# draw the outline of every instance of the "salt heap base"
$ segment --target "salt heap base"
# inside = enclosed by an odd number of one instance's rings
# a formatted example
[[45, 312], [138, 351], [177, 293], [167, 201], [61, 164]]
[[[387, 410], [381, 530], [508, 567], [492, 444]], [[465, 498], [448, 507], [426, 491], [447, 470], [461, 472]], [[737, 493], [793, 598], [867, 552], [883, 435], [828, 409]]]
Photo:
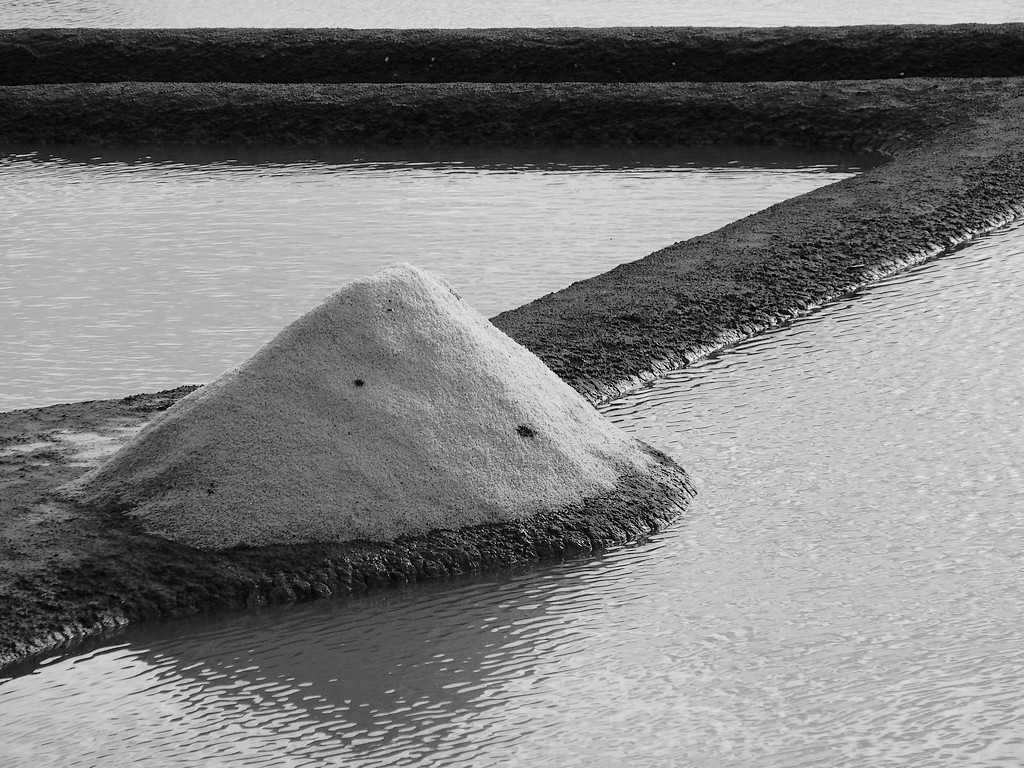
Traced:
[[[614, 497], [623, 532], [646, 532], [677, 515], [691, 490], [684, 472], [666, 457], [621, 432], [529, 352], [464, 303], [448, 285], [410, 265], [395, 265], [345, 287], [282, 331], [245, 363], [175, 404], [105, 463], [63, 490], [63, 495], [77, 502], [129, 515], [145, 532], [204, 550], [319, 542], [383, 542], [489, 525], [551, 524], [563, 512], [576, 520], [593, 502]], [[628, 523], [630, 504], [645, 509], [636, 526]], [[611, 543], [597, 531], [592, 544]], [[628, 499], [631, 486], [646, 498]]]

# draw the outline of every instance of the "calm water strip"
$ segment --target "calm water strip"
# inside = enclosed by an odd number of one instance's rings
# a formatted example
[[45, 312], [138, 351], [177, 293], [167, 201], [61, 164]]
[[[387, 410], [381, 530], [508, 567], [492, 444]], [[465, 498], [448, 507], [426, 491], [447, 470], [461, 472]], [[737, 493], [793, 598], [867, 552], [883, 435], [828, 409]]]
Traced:
[[820, 26], [871, 24], [914, 24], [997, 23], [1024, 20], [1024, 13], [1018, 0], [909, 0], [900, 4], [880, 0], [792, 2], [785, 0], [648, 0], [642, 4], [618, 0], [565, 0], [557, 3], [535, 0], [510, 3], [499, 0], [364, 0], [331, 4], [318, 0], [183, 0], [170, 4], [160, 0], [52, 0], [43, 4], [35, 0], [6, 0], [0, 10], [0, 27], [313, 27], [394, 28], [680, 26]]

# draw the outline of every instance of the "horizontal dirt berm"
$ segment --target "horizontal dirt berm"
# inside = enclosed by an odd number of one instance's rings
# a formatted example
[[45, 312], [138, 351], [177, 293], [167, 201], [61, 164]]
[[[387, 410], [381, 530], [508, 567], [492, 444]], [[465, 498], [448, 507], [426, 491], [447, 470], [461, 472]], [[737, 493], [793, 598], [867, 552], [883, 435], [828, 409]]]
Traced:
[[1024, 75], [1024, 24], [976, 25], [947, 26], [865, 26], [813, 28], [673, 28], [413, 30], [284, 29], [115, 30], [110, 29], [0, 30], [0, 84], [145, 81], [182, 82], [350, 83], [355, 82], [631, 82], [877, 79], [908, 77], [995, 77]]
[[210, 145], [265, 144], [367, 146], [669, 146], [703, 144], [816, 147], [894, 152], [909, 143], [918, 144], [943, 130], [1003, 109], [1007, 94], [1016, 90], [1016, 79], [842, 81], [822, 83], [446, 84], [351, 84], [347, 85], [187, 83], [62, 84], [0, 87], [0, 143], [120, 145], [147, 143]]

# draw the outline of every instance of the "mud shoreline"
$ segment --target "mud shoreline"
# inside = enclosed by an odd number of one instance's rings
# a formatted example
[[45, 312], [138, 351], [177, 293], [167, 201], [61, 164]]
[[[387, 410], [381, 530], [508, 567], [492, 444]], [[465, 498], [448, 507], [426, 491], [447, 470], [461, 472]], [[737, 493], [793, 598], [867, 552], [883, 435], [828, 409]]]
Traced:
[[[965, 25], [946, 28], [850, 28], [833, 30], [690, 30], [675, 39], [783, 51], [794, 35], [819, 41], [865, 40], [885, 48], [895, 35], [945, 40], [920, 54], [936, 72], [960, 69], [967, 78], [865, 80], [852, 62], [844, 80], [825, 80], [801, 53], [788, 59], [805, 67], [803, 82], [541, 82], [487, 83], [490, 63], [461, 69], [480, 83], [266, 83], [97, 82], [0, 86], [0, 148], [17, 142], [111, 144], [133, 143], [432, 144], [668, 146], [711, 143], [885, 150], [891, 163], [772, 207], [714, 232], [673, 246], [495, 317], [493, 321], [594, 403], [921, 260], [928, 259], [1024, 212], [1024, 80], [965, 64], [959, 53], [1001, 34], [1020, 61], [1022, 25]], [[121, 516], [54, 505], [46, 491], [84, 471], [140, 425], [187, 393], [188, 388], [123, 399], [0, 413], [0, 666], [130, 621], [321, 597], [546, 557], [569, 556], [640, 539], [680, 513], [693, 489], [666, 462], [656, 478], [626, 477], [610, 496], [519, 531], [494, 527], [432, 535], [394, 547], [325, 545], [236, 551], [206, 555], [133, 531]], [[536, 37], [521, 30], [479, 31], [481, 44], [530, 49]], [[99, 49], [111, 62], [143, 32], [95, 31]], [[603, 30], [593, 34], [605, 45], [656, 40], [667, 31]], [[14, 41], [38, 55], [40, 30], [0, 32], [0, 62]], [[431, 45], [460, 37], [454, 32], [391, 32], [395, 46], [417, 35]], [[722, 59], [697, 54], [714, 80], [731, 79]], [[215, 32], [247, 52], [249, 30]], [[49, 32], [60, 45], [83, 38], [83, 32]], [[750, 62], [739, 79], [760, 76]], [[555, 38], [581, 32], [546, 31]]]

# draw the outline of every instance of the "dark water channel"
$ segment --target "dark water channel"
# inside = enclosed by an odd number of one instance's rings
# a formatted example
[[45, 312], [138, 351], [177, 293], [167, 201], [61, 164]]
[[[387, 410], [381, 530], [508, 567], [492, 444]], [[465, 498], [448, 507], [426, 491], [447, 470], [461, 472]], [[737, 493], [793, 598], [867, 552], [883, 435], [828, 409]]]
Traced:
[[671, 454], [694, 474], [702, 495], [686, 519], [648, 544], [586, 560], [336, 602], [138, 628], [89, 653], [53, 658], [31, 674], [0, 683], [0, 763], [5, 765], [682, 766], [1008, 766], [1024, 764], [1024, 626], [1020, 621], [1024, 577], [1024, 335], [1020, 334], [1024, 228], [1006, 230], [647, 387], [605, 408], [609, 419]]

